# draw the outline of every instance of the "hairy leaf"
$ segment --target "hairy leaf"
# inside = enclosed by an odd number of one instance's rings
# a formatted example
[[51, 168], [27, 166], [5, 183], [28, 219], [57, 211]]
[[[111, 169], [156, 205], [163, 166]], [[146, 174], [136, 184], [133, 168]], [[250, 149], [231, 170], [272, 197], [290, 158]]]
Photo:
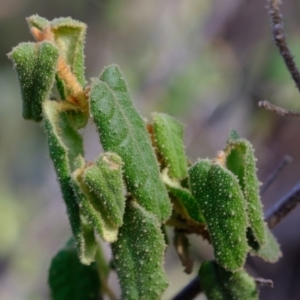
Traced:
[[49, 26], [49, 22], [48, 20], [36, 14], [31, 16], [26, 19], [29, 27], [31, 29], [33, 27], [34, 27], [42, 31], [48, 26]]
[[51, 291], [52, 300], [100, 300], [98, 293], [100, 288], [99, 276], [94, 264], [88, 266], [81, 264], [78, 258], [76, 249], [71, 241], [60, 251], [56, 255], [53, 259], [50, 267], [48, 280]]
[[171, 198], [174, 205], [173, 207], [184, 219], [191, 220], [194, 222], [204, 224], [205, 220], [200, 210], [198, 202], [193, 196], [189, 190], [183, 187], [175, 180], [172, 180], [163, 170], [162, 175], [162, 179], [166, 186], [169, 192], [172, 196]]
[[53, 44], [47, 41], [39, 43], [22, 43], [15, 47], [9, 55], [10, 58], [14, 63], [15, 68], [17, 72], [20, 84], [23, 101], [23, 117], [26, 119], [30, 119], [37, 122], [42, 120], [42, 102], [49, 98], [49, 95], [54, 81], [58, 56], [59, 55], [58, 48]]
[[244, 264], [248, 249], [246, 237], [247, 219], [245, 208], [245, 201], [236, 176], [220, 165], [209, 160], [205, 159], [197, 162], [189, 170], [192, 193], [198, 202], [207, 224], [214, 250], [215, 257], [217, 262], [226, 269], [231, 271], [235, 271], [241, 268]]
[[60, 49], [60, 53], [70, 67], [76, 78], [83, 88], [86, 83], [84, 73], [84, 43], [86, 31], [86, 26], [84, 23], [80, 22], [68, 17], [69, 18], [59, 18], [55, 19], [50, 23], [51, 29], [54, 34], [55, 42], [59, 49]]
[[267, 241], [266, 242], [263, 246], [261, 246], [255, 242], [254, 238], [250, 239], [249, 245], [252, 247], [251, 254], [259, 257], [268, 262], [273, 263], [277, 262], [278, 260], [282, 255], [280, 248], [280, 246], [272, 233], [269, 228], [265, 225], [265, 232]]
[[76, 167], [75, 160], [79, 155], [83, 155], [83, 149], [82, 138], [77, 132], [69, 123], [64, 111], [61, 111], [63, 103], [54, 101], [46, 100], [43, 105], [44, 125], [48, 139], [48, 141], [50, 156], [53, 162], [64, 200], [66, 205], [71, 227], [77, 246], [78, 251], [80, 258], [83, 263], [88, 263], [91, 261], [91, 257], [86, 257], [86, 250], [91, 246], [87, 244], [89, 240], [85, 240], [85, 235], [83, 230], [79, 205], [76, 201], [76, 196], [73, 190], [71, 182], [71, 172]]
[[256, 166], [253, 147], [247, 140], [240, 138], [235, 131], [232, 131], [227, 142], [227, 146], [225, 150], [226, 160], [226, 167], [237, 176], [244, 195], [244, 197], [247, 203], [247, 211], [251, 233], [258, 244], [262, 247], [266, 242], [265, 226], [263, 219], [263, 211], [259, 193], [259, 182], [257, 178], [256, 171], [257, 171]]
[[152, 113], [153, 120], [154, 134], [156, 146], [163, 157], [169, 170], [170, 177], [181, 180], [187, 176], [187, 159], [185, 155], [185, 151], [183, 141], [184, 126], [179, 122], [175, 119], [165, 114], [159, 113]]
[[104, 70], [99, 79], [94, 79], [91, 87], [90, 98], [91, 112], [99, 132], [101, 142], [105, 151], [115, 152], [121, 157], [124, 162], [124, 175], [128, 190], [135, 196], [137, 200], [147, 211], [152, 212], [160, 221], [164, 221], [171, 215], [171, 206], [166, 189], [160, 179], [159, 169], [144, 122], [133, 106], [130, 98], [126, 83], [118, 67], [113, 65]]
[[224, 269], [216, 263], [212, 261], [204, 261], [201, 266], [199, 272], [199, 277], [201, 281], [201, 285], [208, 299], [209, 300], [252, 300], [258, 300], [258, 291], [256, 287], [256, 284], [252, 277], [247, 274], [244, 270], [237, 271], [233, 273]]
[[160, 225], [155, 217], [147, 211], [136, 202], [129, 202], [126, 208], [124, 219], [124, 224], [119, 231], [118, 240], [112, 246], [114, 261], [121, 285], [122, 293], [122, 300], [131, 299], [158, 300], [168, 285], [168, 281], [164, 272], [163, 265], [163, 259], [165, 247], [164, 237], [160, 229]]
[[123, 224], [123, 216], [125, 208], [125, 201], [122, 177], [122, 161], [118, 155], [113, 153], [105, 153], [98, 158], [95, 164], [85, 166], [83, 159], [81, 165], [72, 175], [73, 184], [77, 199], [88, 220], [103, 239], [109, 242], [112, 242], [116, 240], [119, 227]]

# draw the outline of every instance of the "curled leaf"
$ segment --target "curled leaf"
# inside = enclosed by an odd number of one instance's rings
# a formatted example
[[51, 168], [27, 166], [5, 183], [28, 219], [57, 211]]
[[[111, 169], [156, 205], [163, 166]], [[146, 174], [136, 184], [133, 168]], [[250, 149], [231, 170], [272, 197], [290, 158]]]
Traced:
[[196, 162], [189, 170], [192, 194], [196, 199], [207, 223], [208, 229], [213, 247], [216, 260], [221, 266], [230, 271], [235, 271], [241, 268], [244, 264], [248, 250], [246, 237], [247, 219], [245, 205], [245, 201], [236, 176], [220, 165], [207, 159]]
[[[47, 100], [43, 103], [43, 113], [44, 125], [48, 140], [50, 156], [53, 162], [62, 193], [64, 201], [66, 205], [69, 219], [74, 238], [76, 242], [78, 253], [82, 263], [90, 263], [93, 259], [90, 255], [90, 248], [94, 246], [86, 243], [90, 242], [94, 243], [93, 239], [90, 239], [92, 233], [87, 234], [85, 226], [87, 225], [82, 224], [81, 214], [71, 182], [71, 172], [76, 168], [76, 159], [79, 155], [83, 155], [83, 145], [81, 136], [78, 133], [69, 123], [65, 110], [66, 108], [63, 102], [59, 102]], [[73, 105], [69, 105], [70, 110]]]
[[42, 104], [49, 96], [54, 80], [59, 52], [57, 47], [51, 43], [46, 41], [39, 43], [22, 43], [15, 47], [9, 55], [9, 57], [14, 63], [15, 68], [17, 72], [21, 88], [23, 103], [23, 117], [26, 119], [30, 119], [37, 122], [42, 120]]
[[187, 175], [187, 159], [185, 155], [185, 151], [183, 141], [183, 134], [184, 126], [179, 122], [175, 119], [165, 114], [159, 113], [152, 113], [153, 121], [155, 144], [165, 161], [166, 165], [169, 170], [170, 177], [175, 178], [180, 180], [184, 179]]
[[122, 178], [122, 161], [118, 155], [113, 153], [105, 153], [98, 158], [95, 164], [85, 166], [83, 159], [81, 159], [81, 166], [73, 172], [72, 179], [74, 189], [77, 196], [77, 200], [88, 220], [103, 239], [109, 242], [115, 241], [117, 237], [119, 227], [123, 224], [123, 216], [125, 208], [125, 203], [124, 190]]
[[267, 239], [265, 232], [265, 226], [263, 218], [263, 211], [259, 193], [259, 182], [256, 173], [256, 166], [253, 147], [248, 141], [239, 137], [235, 131], [231, 131], [230, 136], [227, 142], [227, 145], [224, 151], [226, 156], [226, 166], [231, 172], [237, 176], [245, 199], [247, 203], [247, 212], [251, 234], [256, 242], [262, 247], [266, 243]]

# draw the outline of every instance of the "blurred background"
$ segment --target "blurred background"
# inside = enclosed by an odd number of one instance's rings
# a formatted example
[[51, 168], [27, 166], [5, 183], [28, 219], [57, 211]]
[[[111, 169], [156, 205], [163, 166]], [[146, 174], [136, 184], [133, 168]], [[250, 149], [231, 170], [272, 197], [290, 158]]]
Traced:
[[[129, 0], [125, 1], [109, 0], [21, 0], [0, 0], [0, 226], [0, 300], [31, 300], [50, 299], [47, 284], [47, 272], [51, 258], [68, 239], [70, 231], [64, 206], [47, 149], [46, 139], [41, 125], [22, 119], [21, 97], [17, 77], [6, 54], [20, 42], [32, 41], [25, 18], [33, 14], [38, 14], [50, 20], [56, 17], [70, 16], [88, 24], [86, 43], [86, 78], [97, 77], [104, 66], [113, 63], [119, 64], [128, 82], [135, 105], [144, 117], [149, 118], [152, 111], [169, 113], [186, 124], [186, 150], [192, 161], [206, 157], [213, 158], [218, 150], [223, 149], [229, 130], [236, 129], [240, 135], [250, 140], [256, 150], [259, 180], [263, 183], [286, 153], [294, 159], [263, 196], [265, 212], [300, 180], [300, 119], [279, 117], [258, 107], [257, 102], [264, 99], [287, 108], [300, 111], [300, 96], [272, 41], [270, 24], [265, 1], [257, 0], [164, 0]], [[280, 243], [284, 256], [276, 265], [267, 264], [258, 259], [251, 260], [250, 273], [258, 277], [271, 278], [274, 282], [275, 288], [261, 288], [261, 299], [300, 299], [300, 209], [298, 208], [273, 230]], [[163, 299], [170, 299], [193, 278], [202, 259], [212, 258], [211, 247], [199, 237], [191, 236], [191, 251], [195, 259], [194, 275], [186, 275], [172, 247], [167, 252], [166, 267], [171, 283]], [[289, 43], [296, 60], [300, 64], [300, 0], [285, 0], [282, 8]], [[86, 158], [93, 161], [101, 150], [93, 123], [82, 132], [85, 140]], [[118, 295], [117, 279], [114, 274], [110, 280]], [[201, 295], [196, 299], [206, 299]]]

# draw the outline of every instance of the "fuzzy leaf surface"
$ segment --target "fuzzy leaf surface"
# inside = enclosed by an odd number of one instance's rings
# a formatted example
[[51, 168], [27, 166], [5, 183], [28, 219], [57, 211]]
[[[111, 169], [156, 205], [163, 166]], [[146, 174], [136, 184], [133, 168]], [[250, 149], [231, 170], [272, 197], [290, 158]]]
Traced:
[[204, 224], [205, 220], [200, 210], [198, 201], [194, 197], [189, 190], [181, 186], [176, 180], [172, 180], [164, 170], [162, 173], [162, 179], [172, 197], [171, 198], [174, 205], [173, 207], [184, 219], [191, 220], [197, 223]]
[[201, 285], [208, 299], [209, 300], [258, 300], [258, 291], [256, 287], [256, 284], [252, 277], [247, 274], [243, 269], [233, 273], [226, 270], [213, 261], [204, 261], [201, 265], [199, 272], [199, 277], [201, 281]]
[[122, 293], [121, 297], [123, 300], [130, 299], [156, 300], [161, 299], [162, 294], [169, 284], [163, 268], [163, 262], [165, 246], [164, 237], [160, 229], [160, 225], [155, 217], [136, 202], [129, 202], [126, 208], [124, 219], [124, 224], [120, 229], [117, 241], [111, 245], [115, 264], [121, 287]]
[[270, 263], [274, 263], [278, 261], [282, 254], [279, 243], [277, 241], [273, 234], [267, 226], [265, 224], [265, 232], [267, 241], [266, 242], [263, 246], [261, 246], [254, 242], [254, 244], [249, 243], [250, 246], [252, 246], [251, 254], [257, 256]]
[[123, 225], [123, 216], [125, 208], [125, 203], [124, 190], [122, 178], [122, 160], [117, 154], [111, 153], [105, 153], [97, 159], [96, 164], [85, 166], [83, 161], [81, 165], [72, 175], [74, 189], [77, 196], [78, 202], [87, 218], [102, 238], [108, 242], [112, 242], [116, 240], [119, 227]]
[[66, 205], [71, 228], [74, 236], [81, 261], [85, 263], [90, 262], [91, 258], [89, 257], [85, 257], [87, 246], [81, 222], [81, 215], [79, 206], [76, 201], [76, 197], [71, 182], [71, 171], [76, 167], [75, 163], [76, 159], [79, 155], [83, 155], [83, 145], [81, 136], [77, 132], [69, 123], [65, 112], [61, 111], [61, 102], [46, 100], [43, 105], [44, 126], [47, 135], [50, 155], [54, 165], [64, 201]]
[[162, 113], [152, 113], [153, 120], [154, 134], [156, 145], [159, 151], [162, 155], [164, 159], [169, 170], [170, 177], [181, 180], [187, 176], [188, 165], [183, 142], [184, 126], [174, 118]]
[[71, 68], [72, 71], [83, 88], [86, 83], [84, 73], [84, 52], [83, 54], [86, 29], [86, 25], [83, 23], [69, 17], [67, 18], [59, 18], [55, 19], [50, 23], [51, 29], [54, 34], [55, 42], [59, 49], [60, 49], [60, 53]]
[[235, 271], [241, 268], [244, 264], [248, 249], [246, 237], [247, 217], [245, 207], [245, 201], [236, 176], [222, 166], [207, 159], [203, 160], [199, 160], [189, 169], [191, 187], [192, 193], [198, 202], [207, 224], [212, 244], [214, 248], [215, 257], [217, 262], [226, 269], [231, 271]]
[[158, 166], [145, 125], [143, 120], [134, 107], [130, 98], [126, 83], [118, 67], [113, 65], [106, 68], [101, 75], [100, 79], [94, 79], [91, 87], [90, 98], [91, 113], [98, 129], [100, 138], [103, 148], [107, 151], [116, 153], [121, 157], [124, 162], [124, 177], [129, 191], [134, 195], [137, 200], [147, 211], [152, 212], [160, 221], [164, 221], [171, 215], [171, 206], [166, 189], [161, 180]]
[[13, 62], [18, 75], [21, 88], [21, 92], [23, 101], [23, 117], [37, 122], [42, 120], [42, 103], [49, 98], [49, 95], [54, 82], [57, 62], [59, 53], [58, 48], [52, 43], [46, 41], [39, 43], [22, 43], [15, 47], [9, 55], [10, 58]]
[[256, 173], [257, 172], [253, 147], [246, 139], [239, 138], [236, 132], [232, 131], [227, 142], [227, 146], [225, 150], [226, 158], [226, 166], [231, 172], [237, 176], [244, 195], [244, 197], [247, 203], [247, 211], [251, 233], [258, 244], [262, 247], [266, 242], [265, 226], [263, 219], [263, 211], [259, 193], [259, 182]]
[[103, 299], [98, 296], [100, 285], [98, 273], [94, 264], [87, 266], [80, 263], [76, 249], [70, 241], [63, 249], [59, 251], [53, 259], [50, 265], [48, 282], [51, 289], [51, 295], [53, 300], [96, 300]]

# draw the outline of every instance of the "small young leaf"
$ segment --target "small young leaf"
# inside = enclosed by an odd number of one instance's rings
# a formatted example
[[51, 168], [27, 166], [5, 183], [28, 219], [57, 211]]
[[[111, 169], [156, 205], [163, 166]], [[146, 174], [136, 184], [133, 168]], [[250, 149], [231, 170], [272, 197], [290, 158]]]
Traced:
[[49, 26], [49, 21], [46, 19], [36, 14], [37, 15], [33, 15], [27, 18], [27, 22], [30, 29], [33, 27], [35, 27], [42, 31], [48, 26]]
[[227, 146], [225, 150], [226, 160], [226, 167], [237, 176], [245, 199], [247, 203], [247, 212], [250, 225], [250, 229], [255, 240], [262, 247], [266, 242], [265, 226], [263, 219], [263, 212], [259, 194], [259, 182], [256, 173], [257, 169], [256, 168], [254, 153], [252, 145], [247, 140], [240, 138], [235, 131], [231, 131], [229, 139], [227, 142]]
[[30, 119], [37, 122], [42, 120], [42, 102], [49, 98], [50, 91], [54, 81], [59, 52], [57, 47], [51, 43], [46, 41], [39, 43], [22, 43], [15, 47], [9, 55], [10, 58], [14, 63], [20, 83], [23, 102], [23, 117], [26, 119]]
[[252, 277], [247, 274], [244, 270], [241, 270], [233, 273], [226, 270], [213, 261], [204, 261], [201, 266], [199, 272], [199, 277], [201, 281], [201, 285], [208, 299], [209, 300], [252, 300], [258, 300], [258, 291], [256, 287], [256, 284]]
[[159, 151], [162, 155], [164, 159], [169, 170], [170, 177], [181, 180], [187, 176], [187, 171], [188, 167], [184, 149], [183, 138], [184, 126], [179, 122], [175, 119], [165, 114], [159, 113], [152, 113], [153, 120], [154, 134], [156, 145]]
[[123, 225], [123, 216], [125, 208], [125, 203], [124, 190], [122, 178], [122, 161], [118, 155], [113, 153], [105, 153], [98, 158], [96, 164], [85, 166], [83, 159], [80, 167], [72, 173], [72, 177], [73, 187], [76, 194], [78, 202], [90, 223], [91, 223], [102, 238], [108, 242], [112, 242], [116, 240], [119, 227]]
[[147, 211], [136, 202], [129, 202], [126, 208], [124, 218], [124, 224], [120, 229], [118, 239], [112, 246], [114, 261], [119, 278], [122, 291], [121, 299], [126, 300], [133, 299], [156, 300], [161, 299], [162, 294], [168, 285], [168, 281], [164, 272], [163, 265], [163, 259], [165, 247], [164, 238], [160, 229], [160, 225], [155, 217]]
[[55, 42], [59, 49], [60, 49], [60, 53], [70, 67], [72, 71], [83, 88], [85, 86], [86, 82], [84, 74], [84, 43], [86, 31], [86, 24], [72, 19], [73, 18], [57, 18], [50, 22], [51, 30], [54, 34]]
[[132, 104], [125, 81], [118, 67], [113, 65], [105, 69], [100, 78], [102, 80], [94, 79], [92, 85], [90, 95], [91, 112], [99, 132], [101, 142], [105, 151], [115, 152], [121, 157], [124, 162], [124, 177], [129, 191], [135, 196], [137, 200], [147, 211], [152, 212], [160, 221], [164, 221], [171, 215], [171, 206], [166, 189], [160, 179], [159, 169], [144, 122]]
[[163, 169], [162, 175], [162, 179], [166, 186], [169, 192], [173, 197], [171, 197], [172, 201], [174, 205], [173, 207], [184, 219], [192, 221], [197, 223], [204, 224], [205, 220], [200, 210], [199, 205], [197, 201], [188, 189], [182, 187], [176, 180], [172, 180]]
[[241, 268], [244, 264], [248, 249], [246, 237], [247, 219], [245, 208], [245, 201], [236, 176], [220, 165], [209, 160], [205, 159], [197, 162], [189, 170], [192, 193], [198, 202], [207, 224], [214, 250], [215, 257], [217, 262], [226, 269], [231, 271], [235, 271]]
[[98, 300], [103, 298], [98, 295], [100, 287], [99, 276], [94, 264], [87, 266], [80, 263], [74, 243], [71, 241], [60, 251], [59, 251], [53, 259], [50, 267], [48, 280], [51, 291], [52, 300]]

